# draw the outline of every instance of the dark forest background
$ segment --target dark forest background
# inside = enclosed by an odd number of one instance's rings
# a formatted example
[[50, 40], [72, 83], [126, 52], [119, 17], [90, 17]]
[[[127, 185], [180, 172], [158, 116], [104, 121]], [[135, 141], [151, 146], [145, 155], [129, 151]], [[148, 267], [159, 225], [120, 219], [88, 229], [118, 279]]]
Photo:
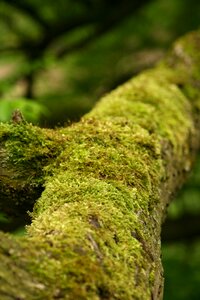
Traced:
[[[175, 39], [186, 32], [200, 28], [200, 2], [195, 0], [117, 0], [113, 1], [105, 0], [42, 0], [0, 0], [0, 121], [5, 122], [10, 120], [13, 110], [17, 108], [21, 110], [27, 121], [40, 126], [53, 128], [69, 124], [79, 120], [82, 115], [89, 111], [100, 97], [144, 69], [151, 67], [164, 56], [168, 48]], [[165, 274], [165, 300], [200, 299], [200, 159], [198, 159], [193, 174], [169, 208], [169, 215], [163, 227], [163, 258]], [[16, 234], [22, 234], [21, 220], [11, 220], [1, 214], [0, 223], [0, 228], [5, 231], [10, 231]]]

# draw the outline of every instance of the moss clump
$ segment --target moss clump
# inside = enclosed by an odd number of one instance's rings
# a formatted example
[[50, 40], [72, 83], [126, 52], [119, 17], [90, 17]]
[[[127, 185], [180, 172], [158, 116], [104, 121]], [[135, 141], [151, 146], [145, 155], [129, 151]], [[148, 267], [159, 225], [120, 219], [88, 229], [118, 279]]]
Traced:
[[199, 89], [200, 85], [200, 67], [199, 69], [200, 53], [199, 49], [200, 41], [200, 30], [179, 39], [175, 44], [172, 50], [166, 58], [162, 63], [164, 65], [177, 70], [178, 72], [178, 76], [176, 76], [176, 80], [179, 87], [181, 91], [185, 94], [187, 98], [189, 98], [193, 105], [193, 109], [199, 111], [200, 109], [199, 99], [200, 97]]
[[[64, 146], [64, 138], [55, 131], [41, 129], [30, 124], [20, 123], [22, 124], [1, 124], [0, 131], [0, 145], [1, 149], [0, 153], [1, 163], [0, 183], [1, 199], [1, 210], [2, 210], [10, 214], [14, 214], [23, 213], [30, 209], [34, 202], [39, 196], [43, 190], [42, 186], [44, 182], [45, 171], [44, 169], [46, 165], [50, 164], [53, 159], [58, 156]], [[9, 201], [9, 205], [5, 204]]]

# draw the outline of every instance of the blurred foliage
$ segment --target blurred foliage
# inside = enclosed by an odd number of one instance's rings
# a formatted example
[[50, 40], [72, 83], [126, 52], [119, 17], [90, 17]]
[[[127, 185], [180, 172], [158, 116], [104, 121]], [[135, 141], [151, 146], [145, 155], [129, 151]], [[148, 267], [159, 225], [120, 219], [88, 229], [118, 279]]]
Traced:
[[21, 109], [20, 110], [25, 118], [25, 120], [31, 123], [37, 123], [39, 119], [43, 116], [48, 116], [48, 112], [47, 108], [43, 105], [34, 101], [28, 99], [24, 99], [23, 98], [19, 99], [12, 100], [6, 99], [1, 99], [0, 104], [0, 119], [2, 122], [6, 122], [11, 120], [12, 112], [17, 109]]
[[195, 165], [192, 172], [189, 176], [188, 180], [179, 192], [176, 198], [176, 201], [172, 201], [168, 209], [168, 214], [169, 218], [174, 219], [183, 216], [186, 212], [189, 214], [198, 215], [200, 212], [200, 154], [199, 154], [195, 163]]
[[163, 260], [165, 275], [165, 281], [164, 300], [190, 300], [188, 299], [196, 300], [200, 300], [200, 238], [194, 242], [187, 243], [175, 243], [163, 246]]
[[[200, 153], [199, 155], [193, 171], [190, 175], [189, 179], [180, 191], [177, 197], [170, 205], [168, 211], [168, 219], [165, 225], [170, 226], [170, 220], [180, 222], [182, 227], [182, 234], [177, 233], [178, 241], [165, 242], [165, 238], [163, 236], [162, 251], [162, 259], [164, 267], [165, 281], [165, 285], [164, 300], [185, 300], [192, 299], [196, 300], [200, 299]], [[173, 229], [173, 235], [176, 234], [177, 228], [175, 225]], [[193, 223], [193, 219], [194, 218], [198, 221]], [[182, 218], [184, 222], [181, 222]], [[190, 223], [187, 223], [189, 219]]]
[[[101, 96], [144, 69], [152, 66], [163, 56], [166, 50], [175, 39], [188, 31], [196, 29], [200, 24], [200, 2], [195, 0], [117, 0], [113, 1], [109, 0], [43, 0], [1, 0], [0, 5], [0, 121], [9, 121], [13, 110], [19, 107], [27, 121], [45, 126], [53, 127], [62, 125], [69, 120], [77, 120], [92, 107]], [[166, 281], [164, 300], [200, 299], [200, 232], [195, 236], [186, 238], [178, 242], [167, 243], [163, 242], [163, 257]], [[168, 221], [174, 220], [178, 222], [189, 215], [200, 219], [200, 193], [199, 189], [200, 175], [200, 158], [191, 178], [170, 206]], [[0, 215], [0, 227], [6, 231], [13, 231], [16, 235], [16, 230], [22, 224], [20, 220], [8, 220], [6, 216]]]
[[43, 115], [40, 119], [42, 126], [56, 126], [68, 120], [77, 120], [92, 107], [99, 97], [123, 82], [143, 69], [149, 67], [161, 58], [166, 49], [176, 37], [199, 26], [200, 12], [200, 3], [193, 0], [149, 0], [137, 1], [130, 0], [120, 1], [92, 0], [66, 1], [62, 0], [52, 1], [46, 0], [41, 2], [33, 0], [12, 0], [0, 2], [0, 93], [3, 99], [21, 97], [36, 100], [47, 107], [50, 113], [47, 117]]

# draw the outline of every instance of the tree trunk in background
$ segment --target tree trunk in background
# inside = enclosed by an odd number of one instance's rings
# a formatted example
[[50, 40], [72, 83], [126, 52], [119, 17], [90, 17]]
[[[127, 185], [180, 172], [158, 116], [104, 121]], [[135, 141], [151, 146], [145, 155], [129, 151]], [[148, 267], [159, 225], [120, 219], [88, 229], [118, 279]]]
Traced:
[[173, 195], [185, 180], [194, 160], [199, 144], [200, 74], [200, 31], [188, 35], [177, 41], [165, 60], [153, 69], [144, 72], [101, 99], [94, 109], [79, 122], [69, 127], [56, 130], [41, 129], [28, 124], [23, 120], [10, 124], [0, 124], [0, 209], [8, 214], [21, 216], [33, 208], [31, 225], [27, 229], [27, 236], [16, 237], [1, 232], [0, 255], [0, 296], [2, 300], [13, 299], [28, 300], [37, 299], [116, 299], [120, 300], [137, 299], [162, 299], [163, 285], [163, 272], [160, 257], [160, 237], [161, 225], [166, 213], [166, 208]]

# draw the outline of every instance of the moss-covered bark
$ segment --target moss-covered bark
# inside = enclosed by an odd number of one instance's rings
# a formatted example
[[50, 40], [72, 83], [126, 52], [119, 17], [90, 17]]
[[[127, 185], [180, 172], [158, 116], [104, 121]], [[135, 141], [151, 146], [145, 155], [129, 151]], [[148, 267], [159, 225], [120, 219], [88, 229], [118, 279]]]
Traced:
[[199, 142], [200, 76], [200, 32], [195, 32], [179, 40], [165, 59], [156, 68], [146, 71], [101, 99], [95, 108], [78, 123], [66, 128], [55, 131], [40, 129], [24, 123], [0, 125], [0, 157], [1, 169], [0, 173], [1, 209], [7, 212], [23, 213], [29, 201], [33, 204], [43, 188], [42, 194], [35, 203], [32, 214], [32, 223], [27, 229], [27, 236], [20, 238], [1, 233], [0, 256], [0, 299], [7, 299], [114, 299], [118, 300], [139, 299], [162, 299], [163, 279], [160, 257], [160, 232], [167, 205], [172, 195], [184, 180], [192, 165]]

